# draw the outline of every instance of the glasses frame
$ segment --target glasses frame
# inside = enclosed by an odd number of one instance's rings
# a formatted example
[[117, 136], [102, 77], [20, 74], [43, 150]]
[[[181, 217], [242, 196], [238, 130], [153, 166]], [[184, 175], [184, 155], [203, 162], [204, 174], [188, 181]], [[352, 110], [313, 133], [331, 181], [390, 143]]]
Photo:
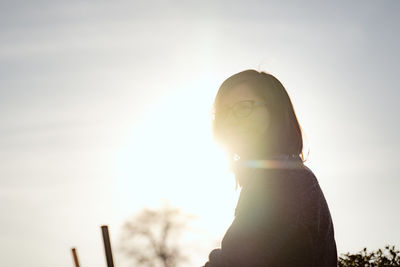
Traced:
[[[214, 113], [214, 118], [217, 118], [216, 114], [220, 114], [224, 113], [226, 114], [222, 117], [218, 116], [218, 121], [222, 122], [223, 121], [227, 118], [230, 113], [232, 112], [236, 119], [242, 119], [250, 116], [253, 112], [256, 106], [267, 106], [267, 103], [266, 103], [262, 101], [252, 100], [243, 100], [235, 103], [229, 107], [224, 107], [222, 113], [221, 111], [217, 112]], [[250, 102], [251, 104], [251, 111], [246, 115], [245, 116], [241, 115], [237, 115], [235, 108], [236, 107], [237, 108], [237, 106], [244, 102]]]

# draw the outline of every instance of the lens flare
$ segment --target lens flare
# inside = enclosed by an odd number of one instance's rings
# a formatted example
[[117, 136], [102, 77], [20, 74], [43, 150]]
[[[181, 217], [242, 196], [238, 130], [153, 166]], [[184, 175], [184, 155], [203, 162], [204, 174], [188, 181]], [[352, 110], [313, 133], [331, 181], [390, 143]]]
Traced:
[[238, 160], [237, 159], [236, 164], [243, 165], [244, 167], [260, 169], [297, 169], [304, 168], [302, 161], [299, 156], [293, 155], [281, 155], [270, 159], [256, 159], [242, 160]]

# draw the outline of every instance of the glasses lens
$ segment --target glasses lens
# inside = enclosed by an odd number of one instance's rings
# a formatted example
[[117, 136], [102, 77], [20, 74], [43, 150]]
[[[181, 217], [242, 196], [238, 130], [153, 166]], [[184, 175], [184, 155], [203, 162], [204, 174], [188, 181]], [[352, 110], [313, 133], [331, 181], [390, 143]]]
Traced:
[[253, 102], [251, 101], [243, 101], [238, 103], [237, 103], [234, 108], [235, 115], [238, 117], [246, 117], [250, 115], [252, 111], [253, 107]]

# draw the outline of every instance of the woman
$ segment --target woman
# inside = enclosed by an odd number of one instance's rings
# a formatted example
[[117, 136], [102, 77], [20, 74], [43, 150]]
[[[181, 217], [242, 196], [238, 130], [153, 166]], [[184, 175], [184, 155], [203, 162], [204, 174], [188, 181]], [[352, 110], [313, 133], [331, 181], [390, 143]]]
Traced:
[[337, 267], [337, 253], [332, 220], [324, 195], [313, 172], [304, 165], [302, 133], [290, 99], [284, 87], [273, 75], [253, 70], [245, 70], [230, 77], [222, 83], [214, 101], [213, 135], [215, 140], [223, 147], [229, 157], [232, 171], [236, 174], [236, 185], [240, 184], [241, 190], [235, 213], [235, 218], [222, 240], [221, 247], [211, 251], [204, 267], [220, 267], [224, 266], [251, 267], [261, 266], [270, 267]]

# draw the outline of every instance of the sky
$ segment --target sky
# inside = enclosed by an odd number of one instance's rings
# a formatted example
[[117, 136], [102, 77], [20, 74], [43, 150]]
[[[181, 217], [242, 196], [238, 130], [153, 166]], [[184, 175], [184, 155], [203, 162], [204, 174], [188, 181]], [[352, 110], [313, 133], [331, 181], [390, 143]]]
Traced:
[[[70, 248], [76, 246], [82, 266], [106, 266], [99, 225], [109, 224], [112, 244], [117, 244], [122, 223], [143, 208], [156, 208], [166, 201], [186, 213], [196, 215], [185, 249], [192, 254], [192, 266], [205, 264], [210, 250], [216, 248], [232, 221], [239, 191], [235, 191], [234, 176], [227, 171], [224, 156], [211, 138], [210, 109], [219, 85], [230, 76], [247, 68], [271, 73], [279, 79], [287, 90], [306, 136], [306, 147], [310, 152], [306, 164], [316, 175], [328, 203], [334, 224], [338, 253], [381, 248], [388, 244], [400, 246], [399, 188], [400, 184], [397, 164], [400, 132], [397, 107], [400, 91], [397, 83], [400, 40], [399, 1], [369, 1], [304, 2], [300, 5], [291, 1], [0, 1], [0, 213], [0, 266], [73, 266]], [[116, 255], [116, 262], [122, 266], [122, 260]]]

